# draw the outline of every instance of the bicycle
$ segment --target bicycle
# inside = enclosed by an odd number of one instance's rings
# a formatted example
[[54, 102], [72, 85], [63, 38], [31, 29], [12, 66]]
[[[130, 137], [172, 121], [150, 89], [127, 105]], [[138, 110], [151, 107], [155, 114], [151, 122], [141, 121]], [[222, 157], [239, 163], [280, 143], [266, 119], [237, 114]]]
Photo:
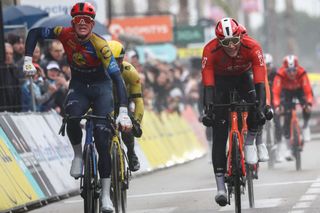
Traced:
[[86, 135], [83, 154], [83, 167], [82, 174], [80, 177], [80, 194], [84, 201], [84, 213], [100, 213], [100, 201], [101, 185], [99, 179], [97, 167], [97, 158], [93, 138], [93, 119], [107, 119], [111, 124], [112, 139], [110, 145], [110, 151], [112, 162], [111, 179], [112, 181], [110, 190], [114, 207], [116, 213], [126, 213], [127, 194], [126, 192], [129, 187], [129, 177], [131, 173], [128, 167], [128, 159], [123, 149], [121, 137], [116, 127], [115, 121], [108, 114], [106, 117], [89, 114], [86, 114], [82, 116], [70, 116], [64, 118], [59, 133], [64, 136], [65, 134], [65, 126], [68, 120], [73, 119], [86, 119], [85, 129], [86, 131]]
[[293, 99], [291, 103], [289, 105], [289, 110], [291, 110], [290, 130], [290, 145], [294, 158], [295, 156], [296, 162], [296, 170], [299, 171], [301, 170], [301, 153], [303, 149], [303, 140], [301, 136], [301, 130], [298, 119], [296, 110], [297, 100], [298, 99]]
[[129, 187], [129, 181], [131, 176], [131, 172], [128, 165], [128, 158], [124, 150], [123, 142], [121, 138], [121, 134], [117, 128], [114, 120], [110, 116], [111, 125], [111, 129], [113, 137], [112, 136], [110, 151], [112, 161], [111, 180], [111, 191], [112, 199], [115, 209], [115, 213], [125, 213], [127, 206], [127, 191]]
[[250, 107], [254, 107], [256, 103], [246, 103], [237, 101], [237, 91], [230, 91], [230, 104], [214, 104], [213, 108], [223, 108], [227, 107], [229, 109], [230, 117], [230, 127], [228, 144], [227, 161], [227, 171], [225, 177], [225, 181], [227, 185], [228, 203], [230, 206], [231, 194], [234, 194], [235, 210], [236, 213], [241, 213], [241, 195], [246, 184], [246, 169], [243, 149], [244, 139], [242, 135], [243, 131], [239, 132], [239, 123], [243, 122], [242, 126], [247, 124], [243, 120], [239, 120], [238, 116], [245, 111]]
[[63, 137], [65, 134], [65, 127], [68, 120], [72, 120], [74, 119], [79, 120], [86, 119], [85, 127], [86, 133], [85, 139], [84, 150], [82, 155], [83, 163], [82, 175], [80, 177], [80, 194], [84, 201], [84, 213], [100, 213], [100, 208], [99, 199], [101, 191], [101, 185], [99, 181], [98, 171], [97, 166], [97, 156], [93, 139], [93, 119], [106, 119], [106, 117], [91, 115], [93, 114], [86, 114], [82, 116], [68, 116], [64, 118], [59, 132]]
[[271, 121], [267, 121], [265, 127], [265, 132], [266, 144], [270, 159], [269, 158], [268, 164], [268, 168], [270, 169], [274, 168], [274, 166], [276, 162], [276, 142], [275, 144], [276, 139], [274, 134], [272, 134], [274, 127]]
[[[246, 162], [245, 166], [246, 170], [246, 179], [248, 191], [249, 204], [250, 208], [254, 208], [254, 197], [253, 180], [258, 178], [258, 173], [259, 163], [253, 164], [255, 165], [247, 164]], [[247, 121], [248, 113], [248, 107], [244, 106], [242, 109], [241, 116], [242, 125], [241, 130], [241, 135], [243, 139], [243, 141], [245, 141], [248, 131]], [[241, 102], [244, 103], [246, 102]]]

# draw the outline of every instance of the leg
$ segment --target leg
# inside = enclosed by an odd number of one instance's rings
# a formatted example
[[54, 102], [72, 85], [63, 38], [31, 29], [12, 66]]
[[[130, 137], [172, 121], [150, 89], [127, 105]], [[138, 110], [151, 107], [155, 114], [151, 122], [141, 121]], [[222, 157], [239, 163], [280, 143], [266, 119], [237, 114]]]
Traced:
[[132, 133], [131, 132], [125, 133], [127, 132], [122, 132], [121, 135], [122, 139], [126, 146], [128, 151], [127, 152], [128, 157], [129, 161], [129, 167], [132, 172], [136, 171], [140, 169], [140, 164], [137, 156], [134, 149], [134, 137]]
[[311, 116], [311, 106], [308, 105], [305, 99], [304, 93], [302, 89], [298, 90], [297, 90], [296, 94], [299, 101], [301, 105], [302, 107], [303, 105], [303, 113], [302, 111], [303, 118], [303, 122], [302, 133], [304, 142], [312, 140], [311, 139], [311, 135], [310, 128], [308, 124], [309, 120]]
[[[72, 162], [70, 173], [71, 176], [77, 178], [81, 176], [82, 170], [82, 143], [81, 145], [82, 137], [82, 131], [80, 125], [80, 120], [71, 120], [67, 122], [67, 132], [68, 136], [73, 148], [74, 152], [74, 158]], [[73, 89], [73, 91], [68, 93], [66, 100], [65, 111], [68, 116], [80, 116], [84, 114], [88, 110], [89, 106], [89, 102], [88, 98], [84, 95], [85, 93], [83, 89], [80, 84], [76, 82], [72, 82], [70, 85], [70, 89]]]
[[[114, 210], [112, 202], [110, 198], [110, 188], [111, 180], [110, 176], [111, 172], [111, 158], [109, 149], [110, 145], [111, 137], [110, 123], [105, 120], [96, 119], [94, 122], [94, 138], [96, 147], [99, 157], [98, 164], [98, 168], [101, 180], [102, 186], [102, 195], [101, 199], [102, 203], [101, 211], [108, 211], [112, 212]], [[102, 83], [90, 86], [90, 93], [92, 97], [93, 103], [93, 113], [94, 115], [106, 117], [109, 112], [110, 114], [113, 110], [113, 103], [111, 91], [108, 87], [109, 86]]]

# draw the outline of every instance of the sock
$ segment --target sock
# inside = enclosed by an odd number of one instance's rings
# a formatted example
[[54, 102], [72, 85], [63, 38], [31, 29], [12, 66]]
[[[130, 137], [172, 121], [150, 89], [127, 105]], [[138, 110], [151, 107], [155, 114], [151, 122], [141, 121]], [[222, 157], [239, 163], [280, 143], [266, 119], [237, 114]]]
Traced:
[[249, 130], [245, 141], [245, 145], [253, 145], [254, 143], [255, 137], [256, 139], [257, 132], [253, 132]]
[[223, 173], [216, 173], [215, 176], [217, 188], [217, 191], [222, 191], [226, 192], [225, 182], [224, 180], [225, 178]]
[[259, 145], [263, 143], [262, 138], [262, 131], [259, 131], [256, 136], [256, 145]]
[[82, 144], [80, 143], [81, 144], [73, 145], [72, 145], [74, 153], [74, 158], [82, 158]]

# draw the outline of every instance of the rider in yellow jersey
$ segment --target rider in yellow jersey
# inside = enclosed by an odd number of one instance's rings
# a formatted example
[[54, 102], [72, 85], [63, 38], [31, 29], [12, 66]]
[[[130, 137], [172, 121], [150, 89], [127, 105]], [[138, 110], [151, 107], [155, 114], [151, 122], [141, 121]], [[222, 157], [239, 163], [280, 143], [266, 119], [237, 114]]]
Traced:
[[[127, 90], [127, 95], [129, 99], [129, 103], [134, 103], [134, 108], [131, 113], [132, 113], [133, 117], [131, 116], [132, 121], [134, 126], [131, 132], [122, 132], [122, 139], [127, 147], [128, 153], [127, 151], [129, 162], [129, 168], [131, 171], [135, 171], [139, 170], [140, 164], [137, 156], [134, 150], [134, 137], [141, 137], [142, 132], [140, 126], [143, 117], [144, 111], [144, 105], [142, 95], [142, 87], [139, 75], [137, 71], [134, 66], [127, 62], [123, 60], [125, 53], [123, 46], [120, 42], [113, 40], [108, 42], [108, 44], [112, 52], [112, 53], [118, 64], [122, 77], [124, 80]], [[118, 104], [117, 99], [115, 96], [115, 104]], [[116, 105], [115, 110], [119, 109]]]

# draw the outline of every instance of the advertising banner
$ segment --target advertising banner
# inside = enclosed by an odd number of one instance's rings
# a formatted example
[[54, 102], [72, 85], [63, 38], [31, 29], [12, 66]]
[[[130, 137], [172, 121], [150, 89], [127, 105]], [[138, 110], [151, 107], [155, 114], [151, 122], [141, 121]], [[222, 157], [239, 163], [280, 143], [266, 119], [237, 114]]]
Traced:
[[77, 184], [70, 184], [71, 176], [70, 178], [69, 171], [70, 167], [67, 168], [60, 156], [54, 148], [55, 141], [54, 136], [41, 114], [34, 114], [29, 116], [13, 115], [11, 116], [16, 126], [34, 154], [42, 169], [45, 173], [58, 195], [66, 193], [74, 189]]
[[0, 124], [2, 128], [5, 132], [9, 139], [12, 145], [13, 146], [23, 162], [31, 173], [31, 174], [36, 181], [40, 187], [42, 192], [43, 192], [45, 197], [51, 197], [57, 194], [41, 167], [35, 155], [32, 151], [19, 131], [8, 113], [0, 117]]
[[129, 17], [113, 18], [109, 29], [114, 39], [117, 39], [120, 34], [133, 35], [142, 37], [145, 43], [158, 43], [173, 42], [173, 20], [172, 16], [166, 15], [160, 15], [158, 16], [149, 16], [133, 17]]
[[6, 210], [14, 207], [26, 204], [44, 197], [42, 192], [29, 171], [12, 145], [2, 128], [0, 126], [0, 191], [0, 211]]

